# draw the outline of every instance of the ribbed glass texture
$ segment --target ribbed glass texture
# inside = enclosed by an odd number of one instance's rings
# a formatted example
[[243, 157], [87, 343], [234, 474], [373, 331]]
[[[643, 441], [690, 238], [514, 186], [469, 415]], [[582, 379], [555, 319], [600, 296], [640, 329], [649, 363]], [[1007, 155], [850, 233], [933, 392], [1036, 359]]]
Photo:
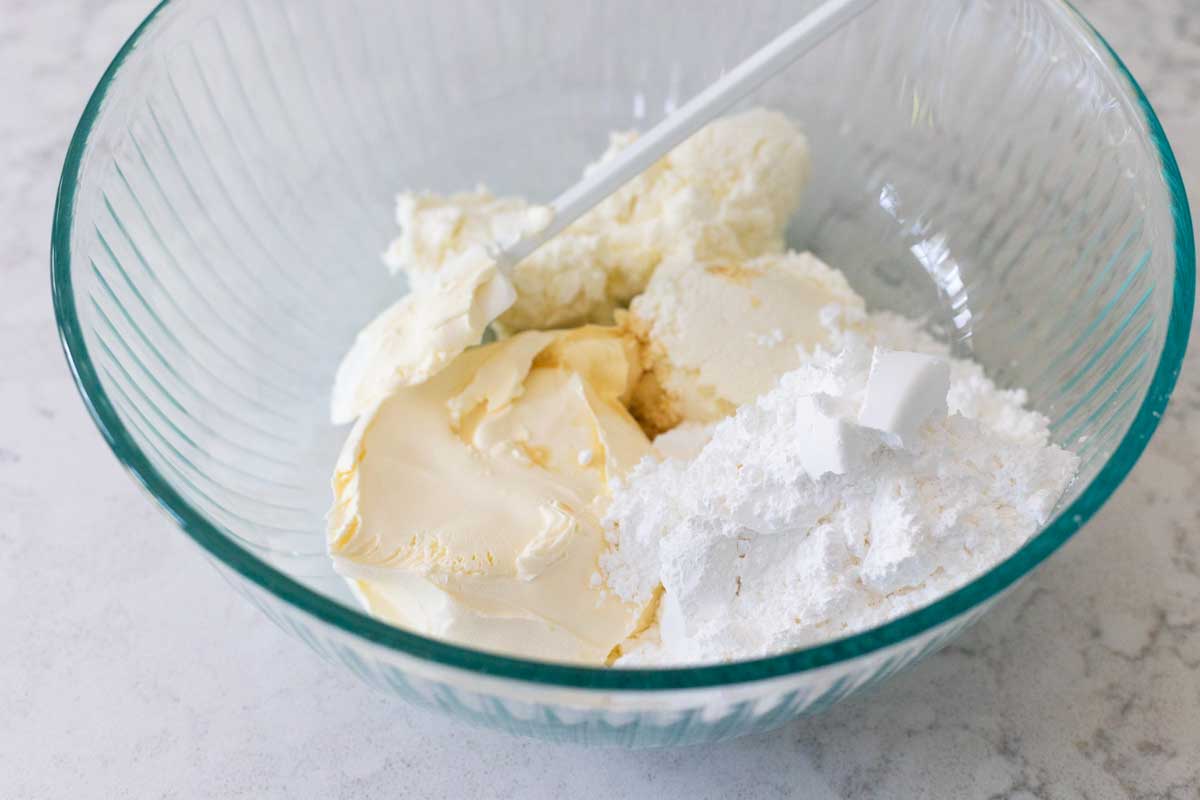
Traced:
[[54, 231], [55, 299], [67, 353], [88, 404], [120, 459], [245, 593], [279, 625], [376, 687], [481, 723], [554, 739], [642, 746], [713, 740], [760, 730], [824, 707], [891, 674], [946, 642], [1072, 534], [1112, 492], [1140, 454], [1173, 385], [1191, 316], [1194, 264], [1188, 208], [1170, 150], [1149, 105], [1108, 47], [1066, 6], [1052, 0], [885, 0], [746, 102], [777, 107], [799, 118], [811, 138], [814, 176], [788, 238], [843, 270], [873, 306], [926, 317], [961, 352], [981, 360], [1003, 384], [1028, 387], [1031, 405], [1051, 417], [1055, 440], [1082, 456], [1082, 472], [1054, 523], [1003, 565], [927, 609], [847, 640], [759, 661], [684, 670], [603, 671], [507, 659], [430, 641], [369, 619], [356, 610], [324, 556], [323, 527], [331, 468], [344, 433], [327, 422], [332, 371], [357, 329], [404, 290], [378, 258], [391, 236], [393, 194], [408, 187], [448, 191], [476, 185], [547, 201], [605, 146], [608, 130], [647, 127], [798, 17], [809, 2], [549, 2], [224, 0], [164, 3], [118, 56], [86, 111], [66, 162]]

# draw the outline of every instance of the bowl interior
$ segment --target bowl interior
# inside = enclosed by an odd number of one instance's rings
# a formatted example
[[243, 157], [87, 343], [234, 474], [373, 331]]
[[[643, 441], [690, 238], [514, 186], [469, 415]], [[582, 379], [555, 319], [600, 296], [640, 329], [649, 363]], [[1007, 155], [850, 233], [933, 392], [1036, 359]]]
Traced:
[[[548, 200], [603, 149], [608, 130], [648, 127], [793, 20], [812, 3], [754, 0], [734, 10], [720, 2], [473, 3], [467, 1], [243, 2], [162, 6], [103, 85], [68, 163], [56, 243], [56, 284], [72, 356], [91, 406], [123, 459], [133, 451], [192, 513], [177, 515], [189, 530], [207, 526], [311, 589], [353, 605], [323, 553], [329, 474], [345, 431], [328, 424], [327, 401], [334, 368], [359, 327], [405, 289], [382, 268], [379, 255], [394, 233], [393, 194], [405, 188], [451, 191], [485, 183], [495, 191]], [[881, 3], [742, 104], [776, 106], [800, 119], [811, 140], [815, 174], [788, 238], [843, 270], [873, 306], [923, 316], [961, 351], [981, 360], [1002, 383], [1028, 387], [1030, 404], [1052, 418], [1055, 439], [1082, 456], [1082, 473], [1064, 507], [1089, 486], [1128, 433], [1154, 382], [1164, 348], [1177, 366], [1183, 347], [1171, 318], [1181, 244], [1160, 149], [1132, 90], [1068, 8], [1052, 2], [913, 2]], [[1130, 463], [1100, 491], [1106, 498]]]

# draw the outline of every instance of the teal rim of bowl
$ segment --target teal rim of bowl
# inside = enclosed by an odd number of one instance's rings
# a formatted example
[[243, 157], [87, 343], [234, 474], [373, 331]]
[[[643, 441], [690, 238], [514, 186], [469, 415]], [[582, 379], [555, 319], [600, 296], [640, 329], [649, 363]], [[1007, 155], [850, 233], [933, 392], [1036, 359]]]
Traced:
[[134, 31], [113, 59], [87, 103], [69, 146], [57, 194], [51, 241], [51, 288], [59, 333], [69, 366], [86, 407], [117, 458], [190, 537], [215, 558], [252, 583], [299, 610], [350, 635], [415, 658], [487, 676], [553, 686], [634, 692], [713, 687], [758, 681], [813, 670], [862, 656], [922, 634], [996, 596], [1047, 558], [1099, 510], [1134, 466], [1157, 426], [1177, 380], [1188, 339], [1194, 304], [1195, 256], [1191, 216], [1179, 167], [1159, 120], [1140, 86], [1111, 46], [1079, 12], [1062, 0], [1050, 0], [1064, 12], [1064, 21], [1089, 45], [1100, 61], [1106, 56], [1126, 85], [1158, 154], [1174, 220], [1175, 277], [1165, 342], [1150, 386], [1131, 426], [1100, 471], [1075, 501], [1011, 556], [962, 587], [924, 607], [875, 628], [840, 639], [770, 657], [708, 666], [648, 669], [575, 666], [510, 657], [450, 644], [399, 629], [311, 590], [241, 547], [178, 494], [133, 440], [104, 391], [89, 354], [77, 313], [71, 278], [70, 240], [83, 155], [114, 77], [151, 25], [167, 8], [183, 0], [162, 0]]

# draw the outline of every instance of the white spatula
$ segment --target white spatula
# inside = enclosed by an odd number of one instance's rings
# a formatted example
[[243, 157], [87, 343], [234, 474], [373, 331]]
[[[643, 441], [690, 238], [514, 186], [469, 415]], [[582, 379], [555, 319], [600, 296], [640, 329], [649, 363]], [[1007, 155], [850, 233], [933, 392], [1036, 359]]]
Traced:
[[622, 186], [644, 171], [675, 147], [876, 2], [872, 0], [825, 0], [790, 28], [721, 77], [628, 146], [557, 197], [550, 205], [555, 217], [543, 229], [494, 250], [493, 255], [502, 272], [509, 276], [514, 266]]
[[463, 264], [456, 274], [442, 275], [437, 283], [402, 298], [363, 330], [339, 366], [332, 399], [331, 417], [335, 423], [350, 422], [370, 408], [396, 387], [421, 383], [442, 369], [468, 347], [478, 344], [486, 327], [514, 304], [517, 295], [509, 279], [517, 264], [694, 133], [873, 4], [877, 0], [824, 0], [794, 25], [695, 96], [644, 135], [557, 197], [552, 203], [553, 219], [544, 227], [513, 242], [493, 243], [483, 264]]

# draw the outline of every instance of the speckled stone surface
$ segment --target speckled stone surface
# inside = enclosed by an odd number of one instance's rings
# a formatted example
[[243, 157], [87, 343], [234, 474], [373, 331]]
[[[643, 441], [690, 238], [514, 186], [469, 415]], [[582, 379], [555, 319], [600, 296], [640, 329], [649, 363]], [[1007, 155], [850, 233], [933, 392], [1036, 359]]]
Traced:
[[[0, 438], [0, 798], [616, 797], [757, 798], [1195, 798], [1200, 796], [1200, 376], [1194, 350], [1160, 432], [1132, 476], [1098, 517], [1008, 602], [950, 648], [875, 693], [774, 733], [721, 745], [669, 752], [592, 751], [517, 740], [459, 725], [364, 689], [279, 632], [239, 597], [122, 473], [83, 410], [63, 364], [49, 302], [47, 251], [53, 195], [66, 144], [87, 95], [119, 45], [149, 7], [145, 0], [0, 0]], [[1193, 197], [1200, 197], [1200, 12], [1195, 0], [1078, 0], [1078, 4], [1122, 54], [1162, 115]]]

